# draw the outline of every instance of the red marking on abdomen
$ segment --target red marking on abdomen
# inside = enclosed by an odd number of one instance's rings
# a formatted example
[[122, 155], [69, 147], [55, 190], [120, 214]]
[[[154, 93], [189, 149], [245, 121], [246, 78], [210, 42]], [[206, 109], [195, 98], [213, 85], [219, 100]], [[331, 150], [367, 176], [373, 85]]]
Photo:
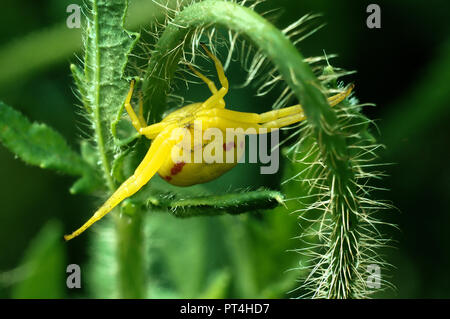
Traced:
[[173, 167], [171, 169], [171, 174], [174, 175], [178, 174], [180, 171], [181, 173], [181, 171], [183, 167], [186, 163], [184, 162], [177, 162], [179, 163], [175, 163]]
[[236, 146], [235, 142], [229, 142], [227, 143], [223, 143], [223, 149], [226, 151], [230, 150], [235, 147], [236, 147]]
[[168, 181], [170, 181], [172, 179], [171, 176], [165, 176], [164, 179]]

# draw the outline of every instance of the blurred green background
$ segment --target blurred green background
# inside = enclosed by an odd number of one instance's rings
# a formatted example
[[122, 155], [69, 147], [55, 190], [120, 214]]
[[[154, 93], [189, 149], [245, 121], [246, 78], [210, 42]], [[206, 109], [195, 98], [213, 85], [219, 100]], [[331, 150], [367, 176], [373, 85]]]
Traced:
[[[356, 83], [356, 95], [362, 103], [371, 102], [378, 106], [364, 109], [364, 113], [375, 120], [381, 132], [379, 139], [387, 147], [381, 154], [385, 162], [394, 163], [386, 168], [389, 175], [377, 185], [391, 189], [379, 195], [388, 199], [400, 210], [383, 213], [383, 220], [398, 224], [400, 231], [390, 231], [397, 247], [386, 251], [386, 259], [397, 268], [385, 274], [398, 290], [381, 293], [377, 297], [416, 298], [450, 298], [450, 237], [447, 230], [450, 225], [450, 152], [448, 143], [450, 115], [450, 2], [443, 0], [415, 1], [377, 1], [382, 11], [382, 29], [367, 29], [366, 24], [368, 1], [296, 0], [268, 0], [256, 10], [261, 12], [275, 8], [281, 9], [277, 24], [281, 29], [307, 13], [322, 13], [327, 26], [302, 44], [302, 53], [306, 56], [337, 53], [338, 57], [332, 60], [332, 65], [358, 71], [344, 80]], [[0, 297], [71, 297], [86, 296], [90, 291], [88, 279], [83, 279], [83, 289], [73, 292], [65, 288], [65, 266], [71, 263], [86, 265], [90, 257], [90, 233], [66, 245], [55, 238], [74, 229], [92, 213], [98, 203], [83, 195], [70, 195], [68, 190], [74, 179], [26, 165], [0, 145]], [[66, 8], [70, 3], [82, 3], [74, 0], [20, 1], [2, 1], [0, 16], [0, 99], [20, 111], [32, 120], [45, 123], [59, 131], [76, 150], [81, 139], [84, 120], [79, 114], [78, 101], [72, 91], [74, 87], [68, 64], [77, 61], [75, 54], [81, 54], [81, 32], [65, 27]], [[197, 242], [207, 241], [220, 244], [220, 232], [227, 228], [217, 226], [223, 222], [235, 232], [239, 232], [232, 218], [179, 221], [169, 216], [158, 224], [180, 227], [191, 236], [203, 236]], [[237, 168], [213, 184], [217, 191], [260, 185], [275, 186], [281, 176], [259, 176], [257, 165], [246, 165]], [[232, 89], [227, 101], [239, 110], [261, 111], [261, 105], [270, 106], [273, 96], [256, 100], [245, 91]], [[131, 29], [139, 30], [154, 15], [144, 10], [152, 7], [149, 0], [132, 3], [128, 20]], [[229, 265], [220, 248], [208, 250], [204, 262], [211, 269], [226, 269]], [[152, 233], [157, 243], [163, 246], [172, 240], [181, 245], [183, 241], [169, 237], [170, 232], [156, 229]], [[164, 276], [192, 276], [192, 268], [181, 274], [175, 270], [170, 275], [156, 263], [153, 270], [156, 278], [160, 273], [164, 287]], [[242, 73], [236, 63], [227, 73], [232, 84], [242, 83]], [[194, 86], [188, 94], [191, 100], [203, 100], [207, 93], [203, 86]], [[179, 295], [194, 296], [195, 284], [178, 288]], [[188, 252], [197, 248], [191, 247], [186, 252], [186, 258], [199, 257]], [[33, 274], [25, 276], [28, 267], [33, 267]], [[254, 288], [244, 287], [242, 291], [251, 293]], [[30, 265], [30, 260], [41, 260], [38, 264]], [[181, 247], [172, 247], [176, 255]], [[285, 269], [279, 269], [280, 279]], [[24, 276], [31, 280], [24, 284]]]

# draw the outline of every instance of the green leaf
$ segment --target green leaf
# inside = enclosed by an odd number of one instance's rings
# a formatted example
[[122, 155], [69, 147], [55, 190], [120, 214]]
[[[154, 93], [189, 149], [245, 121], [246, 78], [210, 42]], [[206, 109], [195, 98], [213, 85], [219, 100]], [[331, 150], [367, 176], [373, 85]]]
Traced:
[[77, 66], [71, 63], [70, 68], [75, 83], [81, 98], [83, 105], [84, 106], [87, 113], [90, 114], [92, 113], [92, 109], [89, 104], [89, 103], [86, 99], [86, 89], [84, 85], [84, 81], [85, 79], [84, 74], [80, 67]]
[[74, 186], [70, 192], [75, 193], [97, 187], [99, 183], [98, 178], [92, 168], [74, 151], [69, 146], [63, 137], [51, 128], [42, 123], [32, 123], [19, 112], [0, 101], [0, 141], [12, 152], [24, 161], [29, 164], [71, 175], [83, 177]]
[[65, 295], [65, 274], [66, 264], [65, 247], [61, 239], [63, 235], [62, 225], [55, 221], [49, 221], [42, 229], [31, 243], [26, 252], [23, 259], [22, 266], [26, 268], [24, 278], [14, 286], [12, 293], [13, 298], [29, 299], [40, 298], [63, 298]]

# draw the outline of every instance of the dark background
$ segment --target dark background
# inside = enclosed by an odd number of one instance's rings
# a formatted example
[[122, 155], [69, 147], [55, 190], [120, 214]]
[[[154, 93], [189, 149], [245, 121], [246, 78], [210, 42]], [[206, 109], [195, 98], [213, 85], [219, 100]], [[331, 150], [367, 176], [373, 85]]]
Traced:
[[[390, 212], [386, 219], [399, 225], [400, 231], [392, 231], [392, 236], [398, 241], [395, 249], [387, 251], [387, 260], [397, 268], [389, 274], [398, 290], [385, 292], [381, 297], [411, 298], [450, 298], [450, 238], [448, 231], [450, 224], [450, 170], [449, 166], [450, 78], [450, 2], [443, 0], [413, 1], [377, 1], [382, 11], [382, 29], [368, 29], [366, 25], [366, 7], [371, 2], [361, 1], [303, 0], [270, 0], [259, 7], [258, 12], [277, 7], [282, 9], [277, 25], [282, 28], [307, 13], [322, 13], [327, 26], [302, 44], [301, 50], [304, 56], [338, 53], [338, 57], [331, 61], [334, 65], [358, 72], [345, 79], [356, 84], [356, 96], [363, 102], [376, 103], [376, 107], [367, 108], [364, 113], [377, 122], [381, 132], [379, 139], [387, 148], [381, 153], [385, 161], [394, 164], [387, 168], [389, 175], [379, 185], [391, 189], [382, 195], [399, 208]], [[0, 145], [0, 273], [16, 269], [33, 237], [50, 218], [62, 222], [67, 233], [94, 209], [87, 196], [73, 196], [67, 191], [74, 179], [26, 165]], [[68, 63], [76, 61], [74, 54], [70, 53], [19, 77], [0, 83], [0, 98], [6, 103], [21, 111], [31, 119], [46, 123], [62, 133], [76, 149], [80, 137], [81, 118], [77, 113], [77, 100], [72, 92], [73, 86]], [[3, 1], [0, 13], [0, 51], [14, 41], [19, 41], [34, 32], [65, 23], [67, 5], [76, 1], [21, 1]], [[87, 238], [81, 238], [68, 249], [68, 259], [80, 262], [88, 258], [85, 246], [89, 244]], [[60, 38], [51, 46], [40, 49], [49, 52], [56, 51], [58, 45], [65, 46], [70, 39]], [[9, 297], [10, 288], [6, 284], [0, 291], [0, 297]], [[235, 104], [245, 104], [247, 100], [231, 97]], [[23, 57], [18, 56], [16, 64], [23, 63]], [[32, 60], [34, 52], [28, 52]], [[253, 109], [247, 105], [244, 110]], [[72, 33], [78, 36], [77, 30]]]

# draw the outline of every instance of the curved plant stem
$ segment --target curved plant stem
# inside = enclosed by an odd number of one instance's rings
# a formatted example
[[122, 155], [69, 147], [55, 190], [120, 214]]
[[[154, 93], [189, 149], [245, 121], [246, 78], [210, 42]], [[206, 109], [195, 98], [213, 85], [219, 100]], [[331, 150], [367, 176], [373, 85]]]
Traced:
[[212, 26], [219, 26], [240, 34], [250, 40], [276, 67], [290, 88], [301, 102], [321, 152], [322, 162], [331, 173], [328, 182], [331, 187], [331, 203], [327, 209], [332, 215], [335, 222], [332, 234], [329, 261], [329, 269], [333, 270], [333, 275], [327, 284], [327, 298], [345, 298], [354, 296], [352, 283], [357, 276], [355, 272], [358, 262], [358, 238], [354, 232], [357, 222], [357, 205], [354, 193], [354, 177], [345, 137], [340, 134], [336, 115], [330, 107], [323, 93], [321, 84], [296, 48], [283, 33], [255, 12], [236, 3], [216, 0], [206, 0], [189, 6], [177, 14], [168, 25], [157, 43], [152, 54], [143, 86], [145, 98], [145, 111], [150, 111], [150, 120], [157, 121], [166, 107], [166, 97], [169, 92], [170, 84], [180, 59], [184, 43], [189, 43], [190, 37], [197, 28], [206, 28]]

